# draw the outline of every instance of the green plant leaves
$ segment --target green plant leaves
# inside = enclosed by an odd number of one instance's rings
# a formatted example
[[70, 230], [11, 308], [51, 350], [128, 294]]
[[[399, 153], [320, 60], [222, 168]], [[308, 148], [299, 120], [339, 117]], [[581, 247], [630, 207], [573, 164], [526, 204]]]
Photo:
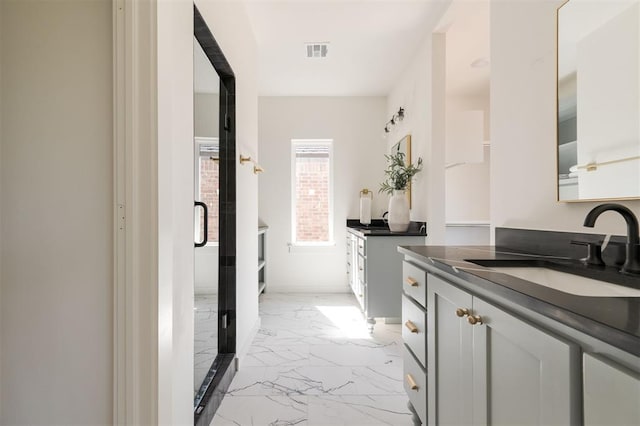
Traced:
[[385, 193], [392, 194], [393, 190], [406, 190], [415, 175], [422, 170], [423, 159], [419, 157], [417, 163], [406, 165], [405, 162], [405, 153], [397, 151], [397, 153], [389, 155], [384, 155], [388, 163], [387, 168], [385, 171], [385, 181], [382, 182], [378, 193]]

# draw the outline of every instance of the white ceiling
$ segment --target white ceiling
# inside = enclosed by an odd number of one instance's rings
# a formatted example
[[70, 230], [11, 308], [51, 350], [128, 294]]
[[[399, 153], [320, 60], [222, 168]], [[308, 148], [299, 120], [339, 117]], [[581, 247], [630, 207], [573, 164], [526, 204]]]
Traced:
[[[256, 0], [245, 3], [247, 11], [259, 49], [259, 95], [278, 96], [386, 96], [390, 91], [433, 24], [433, 14], [442, 7], [442, 0], [382, 1], [361, 0], [351, 1], [328, 0], [322, 1], [296, 0], [281, 1]], [[306, 59], [304, 44], [308, 42], [330, 42], [327, 59]]]
[[[454, 95], [467, 96], [488, 95], [490, 67], [473, 68], [469, 65], [478, 58], [489, 58], [489, 0], [456, 0], [442, 18], [443, 0], [287, 0], [283, 1], [263, 0], [248, 0], [245, 4], [259, 50], [259, 94], [263, 96], [384, 96], [388, 95], [404, 71], [426, 35], [438, 24], [437, 31], [447, 33], [447, 92]], [[217, 77], [197, 42], [194, 42], [195, 72], [195, 91], [201, 93], [218, 93]], [[309, 42], [330, 42], [327, 59], [306, 59], [305, 44]]]

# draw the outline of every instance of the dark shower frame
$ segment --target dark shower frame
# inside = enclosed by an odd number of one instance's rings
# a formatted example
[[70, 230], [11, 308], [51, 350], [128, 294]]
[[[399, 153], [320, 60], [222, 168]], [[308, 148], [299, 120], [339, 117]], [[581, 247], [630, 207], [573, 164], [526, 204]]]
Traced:
[[235, 374], [236, 329], [236, 182], [235, 75], [225, 56], [199, 11], [194, 3], [194, 35], [212, 65], [220, 78], [219, 140], [220, 146], [219, 181], [219, 229], [218, 310], [218, 353], [198, 393], [202, 397], [194, 401], [194, 425], [209, 425], [224, 396]]

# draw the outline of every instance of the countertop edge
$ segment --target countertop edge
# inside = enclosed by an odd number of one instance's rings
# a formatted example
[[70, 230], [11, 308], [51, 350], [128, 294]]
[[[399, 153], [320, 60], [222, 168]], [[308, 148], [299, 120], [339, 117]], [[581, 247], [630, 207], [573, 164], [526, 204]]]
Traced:
[[[570, 310], [566, 308], [515, 289], [508, 286], [474, 274], [470, 271], [461, 270], [445, 262], [457, 262], [457, 258], [450, 260], [426, 256], [410, 249], [417, 246], [398, 246], [398, 252], [428, 266], [436, 269], [452, 282], [452, 277], [471, 284], [467, 286], [455, 283], [456, 285], [474, 293], [473, 285], [478, 285], [477, 293], [489, 293], [498, 298], [503, 298], [518, 305], [523, 309], [540, 314], [545, 317], [606, 343], [640, 358], [640, 337]], [[481, 246], [487, 249], [495, 250], [494, 246]], [[507, 306], [500, 307], [508, 311], [514, 309]], [[533, 286], [542, 287], [537, 284], [529, 283]], [[485, 267], [477, 266], [479, 271]], [[532, 254], [531, 258], [540, 258]], [[504, 305], [494, 300], [498, 305]]]

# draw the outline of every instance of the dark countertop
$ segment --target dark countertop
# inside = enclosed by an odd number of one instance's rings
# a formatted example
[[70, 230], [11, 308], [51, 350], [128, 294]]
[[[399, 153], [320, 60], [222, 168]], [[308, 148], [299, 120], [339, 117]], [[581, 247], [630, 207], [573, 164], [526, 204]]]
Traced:
[[387, 225], [380, 219], [373, 219], [370, 225], [361, 225], [357, 219], [348, 219], [346, 225], [348, 231], [360, 237], [384, 237], [413, 236], [421, 236], [426, 237], [426, 226], [425, 222], [416, 222], [412, 221], [409, 226], [407, 232], [394, 232], [390, 231]]
[[640, 297], [593, 297], [573, 295], [499, 272], [499, 268], [484, 267], [466, 260], [486, 260], [489, 265], [491, 260], [510, 260], [520, 262], [512, 266], [545, 266], [560, 271], [573, 273], [590, 278], [607, 281], [640, 289], [640, 277], [622, 275], [613, 267], [602, 268], [585, 266], [578, 261], [566, 258], [523, 254], [505, 251], [498, 251], [492, 246], [399, 246], [399, 252], [464, 280], [474, 286], [552, 319], [635, 355], [640, 357]]

